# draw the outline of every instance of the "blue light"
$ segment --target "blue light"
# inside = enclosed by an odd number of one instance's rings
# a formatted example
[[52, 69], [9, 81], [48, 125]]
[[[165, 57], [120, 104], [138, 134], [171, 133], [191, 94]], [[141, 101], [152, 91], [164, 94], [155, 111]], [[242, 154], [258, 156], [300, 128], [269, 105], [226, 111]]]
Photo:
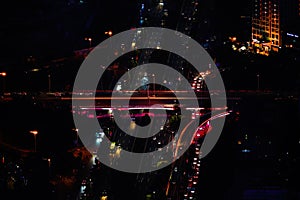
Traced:
[[298, 38], [299, 36], [295, 34], [287, 33], [287, 35], [293, 37]]
[[247, 153], [251, 152], [251, 151], [247, 149], [243, 149], [242, 151], [243, 153]]
[[144, 9], [144, 5], [143, 3], [141, 9], [143, 10]]
[[144, 22], [144, 20], [140, 20], [140, 24], [143, 24]]

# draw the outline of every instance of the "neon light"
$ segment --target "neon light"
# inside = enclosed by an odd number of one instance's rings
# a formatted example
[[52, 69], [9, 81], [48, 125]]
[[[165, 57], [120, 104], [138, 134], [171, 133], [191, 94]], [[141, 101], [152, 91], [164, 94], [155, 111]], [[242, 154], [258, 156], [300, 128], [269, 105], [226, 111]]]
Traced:
[[299, 36], [295, 34], [287, 33], [287, 35], [293, 37], [298, 38]]

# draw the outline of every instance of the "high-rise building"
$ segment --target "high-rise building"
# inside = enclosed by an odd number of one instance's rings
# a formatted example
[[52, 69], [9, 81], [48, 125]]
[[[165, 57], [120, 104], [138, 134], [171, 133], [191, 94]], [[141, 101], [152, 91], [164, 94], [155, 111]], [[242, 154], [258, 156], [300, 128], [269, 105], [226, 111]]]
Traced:
[[278, 52], [281, 47], [293, 47], [300, 46], [299, 43], [300, 27], [299, 29], [300, 17], [300, 0], [253, 0], [252, 29], [252, 47], [255, 52], [260, 54], [269, 55], [270, 51]]
[[[198, 0], [182, 0], [178, 1], [158, 0], [140, 0], [139, 5], [139, 14], [138, 27], [157, 27], [168, 28], [176, 30], [181, 32], [187, 35], [191, 36], [195, 25], [197, 21], [196, 16], [198, 9]], [[164, 63], [178, 69], [184, 70], [186, 65], [182, 59], [178, 59], [178, 56], [171, 54], [169, 54], [166, 59], [162, 59], [168, 63]], [[156, 56], [152, 53], [157, 51], [153, 49], [147, 49], [139, 52], [142, 52], [139, 56], [138, 63], [139, 65], [143, 64], [148, 63], [150, 59], [154, 58]], [[163, 32], [151, 35], [151, 39], [150, 37], [148, 42], [157, 43], [157, 49], [160, 49], [160, 43], [162, 36]], [[145, 76], [146, 73], [142, 73], [136, 77]], [[138, 38], [138, 34], [137, 32], [136, 38]]]
[[255, 51], [260, 54], [269, 55], [269, 51], [279, 51], [282, 45], [281, 28], [280, 13], [281, 15], [280, 8], [280, 0], [254, 0], [254, 10], [252, 18], [252, 46]]

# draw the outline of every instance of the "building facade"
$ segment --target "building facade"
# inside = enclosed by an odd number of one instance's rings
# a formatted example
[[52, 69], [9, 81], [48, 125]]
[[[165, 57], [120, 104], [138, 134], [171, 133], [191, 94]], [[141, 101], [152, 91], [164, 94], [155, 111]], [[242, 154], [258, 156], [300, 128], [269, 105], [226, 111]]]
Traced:
[[281, 16], [280, 7], [280, 0], [254, 0], [253, 8], [252, 23], [252, 47], [255, 52], [260, 54], [269, 55], [270, 51], [278, 52], [282, 45], [282, 40], [280, 14]]
[[251, 46], [254, 52], [265, 55], [269, 55], [271, 51], [278, 52], [282, 47], [287, 48], [300, 48], [300, 43], [299, 39], [300, 31], [299, 25], [300, 21], [300, 0], [253, 0], [252, 28], [252, 44]]

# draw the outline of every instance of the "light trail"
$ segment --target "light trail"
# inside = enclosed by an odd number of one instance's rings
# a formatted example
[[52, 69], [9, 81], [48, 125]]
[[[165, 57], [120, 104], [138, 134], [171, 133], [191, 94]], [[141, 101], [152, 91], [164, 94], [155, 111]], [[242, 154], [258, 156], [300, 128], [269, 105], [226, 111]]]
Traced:
[[[192, 100], [196, 99], [193, 97], [133, 97], [127, 96], [129, 97], [62, 97], [59, 99], [64, 100], [150, 100], [148, 99], [153, 100]], [[208, 97], [197, 97], [197, 99], [211, 99]], [[44, 98], [47, 99], [52, 99], [50, 98]]]

